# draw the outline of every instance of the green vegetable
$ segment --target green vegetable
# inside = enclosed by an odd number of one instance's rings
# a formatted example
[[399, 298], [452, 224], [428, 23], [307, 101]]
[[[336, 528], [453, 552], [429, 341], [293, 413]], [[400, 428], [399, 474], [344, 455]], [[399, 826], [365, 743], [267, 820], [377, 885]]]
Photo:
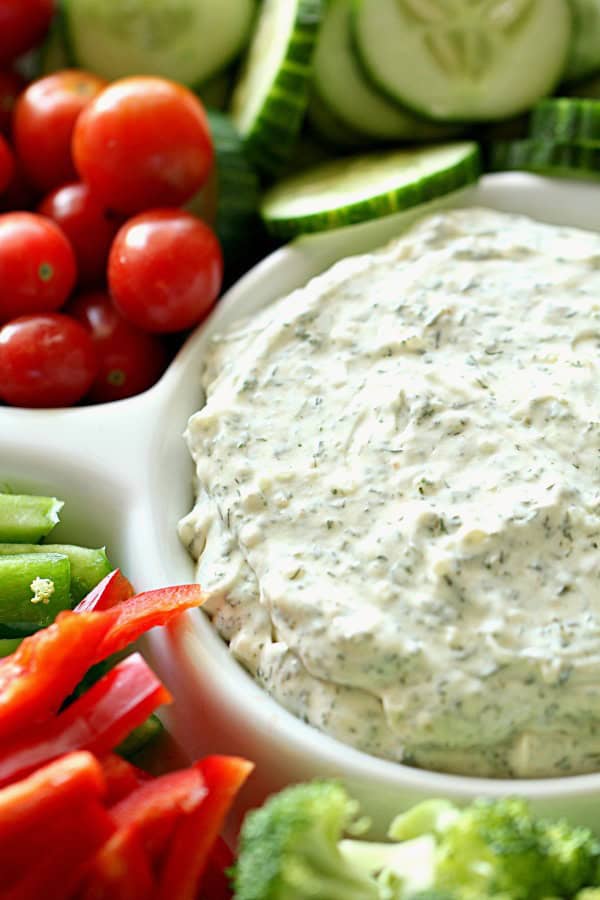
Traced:
[[116, 748], [116, 752], [128, 759], [147, 747], [153, 741], [163, 734], [164, 728], [159, 718], [153, 714], [148, 717], [144, 723], [133, 730], [121, 744]]
[[50, 625], [60, 611], [70, 607], [70, 562], [66, 555], [44, 552], [30, 554], [6, 555], [0, 557], [0, 624], [11, 627], [17, 626], [29, 630]]
[[267, 228], [276, 237], [287, 238], [300, 234], [332, 229], [388, 215], [420, 204], [453, 191], [477, 180], [480, 170], [479, 152], [476, 143], [464, 142], [348, 157], [314, 167], [282, 180], [265, 194], [261, 209]]
[[508, 117], [526, 110], [542, 97], [553, 92], [564, 71], [571, 42], [571, 11], [567, 0], [513, 0], [501, 3], [488, 3], [459, 0], [451, 3], [420, 0], [353, 0], [353, 28], [355, 45], [365, 72], [374, 85], [393, 100], [421, 115], [440, 121], [487, 121]]
[[274, 796], [263, 807], [247, 815], [241, 832], [239, 856], [234, 875], [235, 900], [377, 900], [379, 895], [376, 883], [342, 855], [337, 844], [345, 830], [356, 828], [358, 807], [341, 786], [332, 782], [315, 782], [289, 788]]
[[45, 553], [61, 554], [68, 557], [70, 562], [71, 584], [71, 598], [72, 606], [76, 604], [114, 568], [109, 561], [106, 554], [105, 548], [94, 549], [64, 544], [0, 544], [0, 558], [8, 554], [22, 554]]
[[492, 144], [488, 152], [488, 166], [491, 171], [522, 170], [551, 176], [590, 180], [600, 180], [600, 145], [560, 143], [556, 143], [543, 139], [526, 139]]
[[596, 144], [600, 145], [600, 101], [592, 99], [561, 98], [550, 98], [537, 104], [532, 111], [530, 126], [530, 137], [535, 140], [551, 141], [555, 143]]
[[242, 828], [238, 860], [233, 873], [236, 900], [450, 900], [600, 900], [600, 843], [587, 828], [570, 826], [565, 820], [551, 821], [535, 816], [523, 799], [479, 800], [462, 810], [447, 801], [437, 800], [421, 803], [395, 819], [388, 833], [393, 843], [375, 843], [354, 838], [341, 840], [345, 829], [358, 833], [362, 826], [357, 807], [340, 784], [328, 781], [318, 781], [289, 788], [270, 798], [262, 808], [248, 814]]
[[59, 513], [64, 504], [55, 498], [49, 497], [1, 493], [0, 498], [0, 541], [10, 543], [37, 543], [50, 532], [59, 520]]
[[564, 78], [570, 81], [587, 77], [600, 69], [600, 0], [569, 0], [573, 19], [573, 32], [570, 51]]
[[247, 41], [256, 7], [254, 0], [133, 0], [62, 0], [69, 50], [79, 66], [110, 80], [127, 76], [148, 74], [162, 76], [189, 86], [199, 85], [226, 67], [243, 49]]
[[12, 654], [18, 647], [21, 642], [22, 638], [0, 638], [0, 658], [3, 658]]
[[323, 0], [273, 0], [263, 4], [242, 74], [233, 94], [231, 109], [234, 122], [245, 143], [251, 161], [264, 175], [273, 176], [281, 172], [289, 159], [300, 131], [308, 103], [311, 62], [323, 8]]

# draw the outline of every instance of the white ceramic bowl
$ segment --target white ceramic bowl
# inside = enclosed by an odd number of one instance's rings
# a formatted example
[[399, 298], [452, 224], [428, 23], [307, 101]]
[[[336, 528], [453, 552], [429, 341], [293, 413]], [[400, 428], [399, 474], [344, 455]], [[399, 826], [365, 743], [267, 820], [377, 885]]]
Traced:
[[[181, 436], [188, 418], [199, 406], [199, 375], [207, 336], [236, 318], [256, 310], [302, 284], [341, 257], [375, 248], [399, 232], [416, 215], [405, 214], [295, 242], [262, 262], [227, 293], [208, 322], [193, 334], [158, 384], [143, 395], [119, 403], [63, 410], [35, 411], [0, 408], [0, 478], [24, 489], [53, 492], [67, 501], [60, 530], [81, 543], [107, 543], [109, 553], [140, 589], [193, 580], [193, 565], [177, 539], [176, 521], [192, 507], [192, 465]], [[236, 807], [236, 816], [288, 782], [324, 775], [342, 776], [374, 822], [373, 834], [383, 834], [392, 816], [407, 805], [431, 796], [445, 796], [462, 802], [480, 795], [523, 794], [543, 813], [568, 815], [574, 821], [600, 826], [600, 774], [547, 780], [492, 780], [432, 773], [374, 758], [339, 743], [293, 717], [267, 696], [234, 660], [203, 614], [194, 610], [170, 630], [156, 630], [145, 640], [146, 653], [177, 699], [165, 716], [177, 740], [191, 757], [214, 751], [243, 755], [256, 762], [256, 770]], [[476, 187], [457, 193], [432, 207], [480, 205], [525, 214], [550, 223], [578, 226], [600, 231], [600, 186], [515, 174], [488, 176]]]

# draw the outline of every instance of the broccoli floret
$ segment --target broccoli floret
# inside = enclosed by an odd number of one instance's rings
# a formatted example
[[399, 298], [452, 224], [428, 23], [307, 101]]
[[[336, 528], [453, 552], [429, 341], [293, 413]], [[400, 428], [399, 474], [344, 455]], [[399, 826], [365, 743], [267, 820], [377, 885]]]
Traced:
[[247, 815], [241, 832], [239, 857], [233, 876], [236, 900], [379, 900], [380, 896], [376, 882], [342, 856], [338, 844], [344, 832], [354, 832], [358, 824], [358, 804], [351, 799], [341, 785], [330, 781], [317, 781], [289, 788], [273, 796], [261, 808]]
[[433, 816], [431, 805], [420, 813], [417, 807], [395, 820], [390, 830], [391, 837], [414, 836], [419, 822], [435, 836], [437, 843], [434, 866], [433, 885], [456, 894], [459, 900], [480, 900], [484, 897], [505, 898], [509, 900], [544, 900], [551, 897], [572, 898], [581, 888], [598, 884], [600, 845], [589, 829], [571, 826], [563, 820], [552, 822], [534, 816], [525, 801], [517, 798], [507, 798], [493, 801], [478, 800], [463, 810], [452, 813], [445, 805], [438, 810], [440, 816]]

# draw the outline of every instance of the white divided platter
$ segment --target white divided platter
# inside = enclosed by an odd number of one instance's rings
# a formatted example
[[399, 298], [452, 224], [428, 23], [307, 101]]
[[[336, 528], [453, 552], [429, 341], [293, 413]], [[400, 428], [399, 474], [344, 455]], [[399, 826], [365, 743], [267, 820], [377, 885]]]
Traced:
[[[211, 334], [298, 287], [342, 257], [370, 250], [388, 240], [424, 210], [420, 210], [298, 241], [266, 258], [227, 293], [210, 319], [191, 336], [161, 380], [151, 390], [135, 398], [110, 404], [61, 410], [23, 410], [0, 407], [0, 479], [22, 489], [54, 493], [66, 501], [61, 531], [80, 543], [107, 544], [110, 554], [139, 590], [193, 580], [193, 566], [177, 537], [176, 523], [192, 506], [192, 466], [182, 435], [188, 416], [199, 407], [201, 396], [199, 380], [205, 343]], [[465, 801], [481, 795], [520, 794], [529, 797], [540, 812], [569, 815], [573, 821], [600, 826], [600, 774], [548, 780], [491, 780], [433, 773], [373, 758], [327, 737], [292, 716], [270, 699], [234, 660], [203, 614], [194, 610], [170, 630], [155, 631], [146, 639], [145, 650], [177, 700], [164, 715], [177, 740], [191, 757], [214, 752], [242, 755], [254, 761], [257, 767], [236, 808], [236, 816], [287, 783], [322, 775], [342, 776], [374, 823], [373, 833], [382, 835], [394, 814], [407, 805], [435, 795]], [[457, 193], [430, 207], [476, 205], [525, 214], [542, 221], [600, 231], [600, 186], [512, 173], [484, 177], [477, 186]]]

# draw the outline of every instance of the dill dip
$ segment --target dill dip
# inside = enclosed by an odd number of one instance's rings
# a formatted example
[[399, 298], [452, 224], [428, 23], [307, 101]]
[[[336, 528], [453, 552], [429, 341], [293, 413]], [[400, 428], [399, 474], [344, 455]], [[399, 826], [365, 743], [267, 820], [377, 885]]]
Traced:
[[482, 209], [465, 209], [429, 216], [379, 252], [341, 261], [323, 275], [212, 341], [204, 372], [204, 406], [190, 419], [186, 437], [196, 465], [196, 504], [180, 525], [181, 538], [197, 560], [197, 578], [209, 595], [208, 612], [236, 658], [278, 702], [315, 727], [370, 754], [437, 770], [493, 776], [551, 776], [600, 770], [600, 235]]

